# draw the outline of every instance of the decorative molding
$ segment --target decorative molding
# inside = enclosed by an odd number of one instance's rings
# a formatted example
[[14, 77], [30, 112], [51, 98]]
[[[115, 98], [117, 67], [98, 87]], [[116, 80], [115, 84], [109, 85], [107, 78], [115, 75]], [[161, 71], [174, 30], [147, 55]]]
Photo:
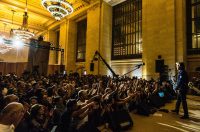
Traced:
[[96, 3], [90, 7], [89, 7], [87, 11], [89, 12], [90, 11], [94, 10], [99, 7], [100, 7], [100, 2], [99, 2], [97, 3]]
[[114, 6], [123, 2], [127, 0], [104, 0], [104, 1], [112, 6]]

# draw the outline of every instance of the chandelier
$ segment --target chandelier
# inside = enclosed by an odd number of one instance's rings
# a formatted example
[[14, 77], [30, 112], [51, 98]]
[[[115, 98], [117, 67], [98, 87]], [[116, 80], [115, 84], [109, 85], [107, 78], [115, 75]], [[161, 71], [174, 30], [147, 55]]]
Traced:
[[71, 4], [65, 0], [42, 0], [42, 2], [41, 3], [43, 7], [47, 9], [56, 20], [60, 20], [66, 16], [72, 13], [73, 12], [73, 8]]
[[12, 46], [5, 43], [5, 38], [1, 36], [0, 37], [0, 53], [3, 54], [4, 54], [12, 49]]
[[28, 30], [28, 19], [27, 4], [27, 0], [26, 1], [26, 6], [25, 11], [23, 17], [23, 22], [21, 28], [17, 29], [14, 29], [12, 30], [14, 35], [20, 39], [24, 41], [28, 40], [33, 37], [34, 37], [34, 33], [33, 33]]
[[7, 41], [6, 36], [5, 29], [7, 25], [8, 24], [4, 23], [4, 32], [2, 33], [0, 33], [0, 54], [4, 54], [11, 50], [12, 48], [12, 46], [11, 45], [6, 43], [7, 42], [6, 39]]
[[6, 44], [0, 44], [0, 53], [3, 54], [4, 54], [12, 49], [12, 47]]

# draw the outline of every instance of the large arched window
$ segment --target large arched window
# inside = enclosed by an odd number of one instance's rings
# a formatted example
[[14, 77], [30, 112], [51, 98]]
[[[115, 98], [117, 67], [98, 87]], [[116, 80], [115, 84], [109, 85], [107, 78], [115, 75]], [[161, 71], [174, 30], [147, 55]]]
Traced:
[[191, 54], [200, 54], [200, 0], [187, 0], [187, 4], [186, 2], [187, 8], [187, 42], [188, 52], [189, 56]]
[[112, 59], [126, 59], [141, 58], [142, 56], [142, 0], [126, 0], [126, 1], [117, 5], [113, 7], [113, 25], [112, 32], [113, 30], [112, 41]]

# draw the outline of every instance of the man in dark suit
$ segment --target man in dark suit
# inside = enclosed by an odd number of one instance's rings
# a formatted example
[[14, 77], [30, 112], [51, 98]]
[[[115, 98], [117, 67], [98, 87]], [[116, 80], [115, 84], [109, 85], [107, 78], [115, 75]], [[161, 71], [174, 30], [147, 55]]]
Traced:
[[187, 105], [186, 96], [188, 89], [188, 76], [186, 70], [185, 72], [185, 67], [184, 63], [180, 62], [182, 63], [177, 63], [176, 67], [177, 66], [178, 73], [177, 84], [175, 89], [177, 92], [177, 99], [176, 106], [175, 110], [172, 110], [172, 112], [176, 112], [178, 115], [179, 111], [179, 110], [181, 102], [182, 102], [183, 109], [184, 111], [184, 115], [180, 118], [184, 119], [188, 119], [189, 118], [188, 109]]

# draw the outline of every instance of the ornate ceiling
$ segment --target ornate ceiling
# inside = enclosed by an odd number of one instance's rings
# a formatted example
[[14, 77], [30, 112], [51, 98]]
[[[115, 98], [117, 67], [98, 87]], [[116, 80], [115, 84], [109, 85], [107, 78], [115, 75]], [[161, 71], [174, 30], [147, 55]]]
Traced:
[[[23, 16], [26, 4], [26, 0], [0, 0], [0, 32], [7, 33], [8, 35], [11, 29], [11, 28], [18, 29], [22, 24]], [[41, 0], [28, 0], [28, 14], [29, 18], [28, 19], [28, 23], [30, 31], [32, 31], [36, 33], [41, 32], [45, 30], [47, 30], [48, 26], [55, 22], [56, 20], [52, 17], [50, 13], [43, 8], [41, 4]], [[73, 6], [75, 11], [76, 11], [86, 6], [95, 1], [99, 1], [97, 0], [69, 0]], [[112, 5], [116, 3], [116, 2], [123, 1], [121, 0], [103, 0], [105, 1]], [[15, 11], [13, 19], [13, 25], [12, 22], [12, 18], [13, 14], [12, 10], [14, 10]]]
[[[26, 0], [0, 0], [0, 32], [6, 32], [8, 35], [11, 29], [11, 28], [18, 29], [22, 24], [23, 16], [26, 4]], [[28, 26], [30, 30], [36, 33], [39, 32], [46, 30], [47, 30], [47, 27], [56, 21], [51, 15], [50, 13], [43, 8], [41, 4], [41, 0], [28, 0], [28, 17], [29, 15], [28, 22]], [[69, 0], [73, 6], [75, 11], [85, 6], [89, 5], [92, 0]], [[12, 22], [12, 18], [13, 14], [12, 10], [14, 10], [15, 11], [13, 19], [13, 25]]]
[[[14, 28], [19, 28], [22, 24], [23, 16], [25, 8], [25, 0], [0, 0], [0, 31], [4, 31], [9, 32], [12, 26]], [[53, 17], [49, 14], [49, 12], [44, 9], [43, 8], [40, 4], [40, 0], [28, 0], [28, 10], [29, 20], [28, 18], [29, 27], [32, 31], [36, 32], [45, 30], [47, 26], [55, 21]], [[13, 14], [12, 10], [14, 10], [15, 11], [13, 19], [13, 25], [12, 22], [12, 14]], [[7, 24], [6, 25], [6, 26], [3, 25]]]

